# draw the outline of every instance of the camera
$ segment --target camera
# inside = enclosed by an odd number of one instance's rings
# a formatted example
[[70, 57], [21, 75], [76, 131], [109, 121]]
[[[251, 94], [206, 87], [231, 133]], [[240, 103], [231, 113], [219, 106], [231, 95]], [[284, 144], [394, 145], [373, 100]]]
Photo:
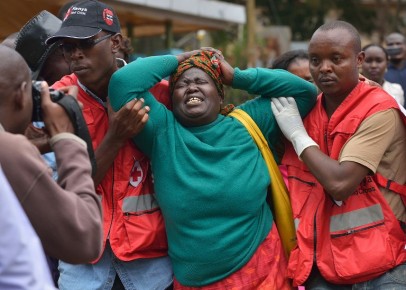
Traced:
[[[85, 141], [87, 145], [87, 149], [91, 163], [92, 167], [92, 175], [94, 176], [97, 166], [96, 160], [94, 154], [92, 142], [85, 119], [84, 119], [80, 105], [74, 97], [57, 90], [50, 88], [49, 91], [51, 100], [64, 108], [70, 119], [74, 128], [74, 133], [79, 137]], [[35, 122], [39, 121], [43, 121], [42, 115], [41, 102], [41, 81], [32, 81], [32, 90], [33, 108], [32, 121]]]
[[[43, 121], [41, 105], [41, 81], [33, 81], [32, 84], [32, 93], [33, 105], [32, 122]], [[51, 100], [54, 102], [58, 102], [60, 100], [64, 97], [64, 93], [54, 89], [50, 88], [49, 91]]]

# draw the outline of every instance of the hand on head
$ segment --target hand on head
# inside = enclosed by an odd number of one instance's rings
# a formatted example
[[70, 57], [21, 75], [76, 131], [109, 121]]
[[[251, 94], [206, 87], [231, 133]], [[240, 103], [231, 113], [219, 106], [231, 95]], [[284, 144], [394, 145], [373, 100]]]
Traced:
[[214, 53], [214, 56], [218, 59], [221, 72], [220, 76], [223, 83], [225, 85], [231, 86], [232, 84], [233, 79], [234, 75], [234, 69], [225, 59], [221, 51], [221, 50], [216, 49], [211, 47], [202, 47], [201, 50], [209, 51]]
[[182, 53], [176, 56], [179, 64], [197, 53], [204, 51], [208, 51], [212, 53], [213, 53], [213, 57], [217, 60], [218, 60], [218, 65], [220, 66], [221, 74], [220, 76], [222, 81], [224, 85], [228, 85], [228, 86], [232, 85], [232, 83], [234, 75], [234, 69], [225, 59], [221, 51], [217, 49], [210, 47], [202, 47], [200, 49]]
[[199, 50], [194, 50], [181, 53], [177, 55], [176, 56], [177, 59], [179, 64], [189, 58], [193, 55], [197, 53], [201, 52], [201, 49], [197, 49]]

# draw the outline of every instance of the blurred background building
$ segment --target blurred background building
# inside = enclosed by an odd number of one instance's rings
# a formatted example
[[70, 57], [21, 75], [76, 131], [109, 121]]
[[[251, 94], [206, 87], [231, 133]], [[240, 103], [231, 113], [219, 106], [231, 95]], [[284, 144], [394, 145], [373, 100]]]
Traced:
[[[181, 51], [196, 49], [202, 46], [212, 46], [222, 50], [230, 64], [241, 68], [257, 66], [269, 67], [274, 58], [288, 50], [300, 48], [306, 49], [308, 41], [316, 28], [322, 24], [331, 20], [340, 19], [352, 23], [359, 31], [362, 37], [362, 46], [371, 42], [383, 44], [384, 37], [391, 32], [397, 31], [406, 34], [406, 0], [209, 0], [103, 0], [116, 10], [122, 26], [123, 34], [129, 37], [134, 52], [131, 59], [141, 56], [170, 53], [176, 54]], [[0, 0], [0, 8], [3, 14], [0, 18], [0, 40], [17, 31], [32, 17], [43, 9], [57, 15], [62, 6], [73, 0]]]
[[[132, 41], [136, 54], [140, 55], [162, 53], [190, 46], [197, 47], [201, 45], [205, 38], [209, 36], [205, 31], [237, 29], [246, 23], [246, 13], [243, 5], [219, 1], [201, 0], [107, 0], [102, 1], [112, 6], [118, 14], [124, 35], [128, 36]], [[32, 17], [44, 9], [56, 15], [61, 7], [73, 0], [24, 0], [8, 1], [2, 0], [0, 4], [0, 11], [4, 11], [0, 20], [0, 39], [4, 39], [10, 34], [17, 31]]]

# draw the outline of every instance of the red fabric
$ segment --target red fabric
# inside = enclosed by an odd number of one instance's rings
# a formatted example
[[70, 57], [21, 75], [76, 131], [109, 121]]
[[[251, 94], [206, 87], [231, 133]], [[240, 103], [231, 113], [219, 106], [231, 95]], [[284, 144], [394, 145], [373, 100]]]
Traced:
[[[294, 218], [299, 221], [297, 231], [298, 246], [291, 252], [288, 269], [288, 276], [293, 279], [293, 285], [303, 285], [309, 275], [313, 265], [314, 251], [314, 237], [316, 237], [317, 265], [324, 278], [331, 283], [342, 284], [352, 284], [373, 279], [405, 261], [406, 255], [404, 248], [405, 238], [397, 220], [371, 176], [366, 176], [354, 193], [339, 206], [335, 204], [303, 162], [299, 160], [292, 146], [287, 146], [282, 162], [288, 169], [290, 193]], [[336, 161], [343, 146], [355, 133], [363, 120], [377, 112], [392, 108], [399, 109], [396, 101], [380, 88], [369, 86], [361, 81], [340, 105], [329, 119], [323, 107], [322, 95], [318, 99], [316, 105], [304, 120], [305, 127], [310, 137], [320, 146], [320, 150]], [[340, 220], [343, 215], [372, 207], [381, 209], [383, 216], [382, 220], [377, 220], [374, 225], [370, 221], [361, 224], [349, 231], [350, 227]], [[337, 227], [330, 227], [333, 219]]]
[[[96, 188], [96, 193], [102, 197], [104, 247], [108, 236], [114, 253], [120, 260], [129, 261], [141, 258], [149, 258], [167, 256], [167, 242], [163, 217], [159, 208], [151, 210], [145, 214], [132, 213], [124, 213], [122, 209], [124, 198], [135, 196], [148, 195], [154, 193], [152, 176], [149, 161], [139, 149], [129, 139], [115, 157], [113, 165], [109, 168], [100, 184]], [[79, 87], [78, 99], [83, 105], [82, 112], [86, 121], [92, 140], [93, 147], [96, 151], [107, 132], [109, 122], [106, 108], [80, 87], [76, 75], [72, 74], [63, 78], [52, 86], [56, 89], [65, 86], [75, 85]], [[160, 101], [169, 107], [169, 93], [167, 81], [163, 81], [151, 89], [151, 93]]]
[[272, 229], [268, 235], [252, 257], [245, 266], [236, 272], [224, 279], [206, 286], [200, 287], [191, 287], [183, 286], [174, 278], [174, 290], [258, 290], [288, 290], [292, 289], [289, 281], [286, 277], [287, 260], [284, 254], [279, 235], [275, 224], [274, 223]]

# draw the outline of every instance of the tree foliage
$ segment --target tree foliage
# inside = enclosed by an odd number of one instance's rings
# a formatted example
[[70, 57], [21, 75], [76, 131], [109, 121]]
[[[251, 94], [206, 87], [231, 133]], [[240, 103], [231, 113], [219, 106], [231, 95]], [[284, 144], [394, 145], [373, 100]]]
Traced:
[[258, 8], [262, 7], [263, 14], [264, 18], [268, 19], [270, 25], [286, 25], [290, 27], [292, 31], [292, 40], [299, 41], [308, 40], [314, 31], [328, 19], [330, 13], [335, 12], [338, 19], [347, 21], [351, 23], [360, 31], [369, 34], [376, 29], [376, 24], [374, 20], [376, 17], [376, 11], [361, 4], [362, 1], [356, 0], [277, 0], [256, 0]]
[[[347, 21], [354, 25], [362, 34], [369, 35], [374, 32], [378, 33], [381, 41], [386, 34], [394, 31], [398, 31], [406, 34], [406, 23], [403, 14], [406, 9], [406, 0], [370, 0], [366, 1], [360, 0], [256, 0], [256, 7], [262, 11], [263, 19], [270, 25], [280, 25], [289, 26], [292, 31], [292, 40], [297, 41], [305, 41], [309, 39], [314, 31], [328, 19], [331, 12], [334, 11], [338, 14], [338, 19]], [[246, 0], [222, 0], [225, 1], [245, 5]]]

